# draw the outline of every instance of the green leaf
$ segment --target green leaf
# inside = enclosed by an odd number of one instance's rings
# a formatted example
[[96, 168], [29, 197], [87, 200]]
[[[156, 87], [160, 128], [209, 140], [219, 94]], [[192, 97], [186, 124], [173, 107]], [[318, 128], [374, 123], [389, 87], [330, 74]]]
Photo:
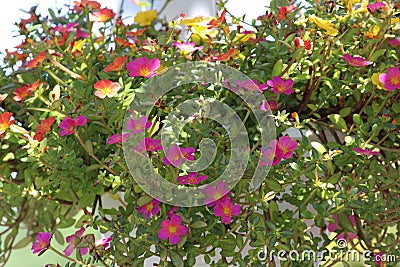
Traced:
[[265, 181], [268, 187], [272, 190], [276, 192], [280, 192], [281, 190], [281, 185], [276, 181], [272, 179], [267, 179], [269, 178], [265, 179]]
[[32, 237], [30, 236], [28, 236], [18, 241], [13, 247], [13, 249], [20, 249], [25, 247], [32, 241]]
[[272, 77], [277, 76], [279, 76], [282, 71], [283, 64], [283, 60], [281, 59], [277, 61], [274, 66], [272, 72]]
[[312, 140], [311, 145], [319, 154], [322, 154], [326, 152], [327, 151], [325, 147], [320, 143], [315, 141], [313, 141]]
[[351, 107], [348, 107], [341, 109], [339, 113], [341, 117], [347, 117], [351, 112], [353, 108]]
[[327, 182], [333, 184], [339, 183], [337, 182], [341, 179], [342, 175], [341, 173], [337, 173], [335, 174], [329, 178]]
[[190, 224], [191, 228], [197, 229], [199, 228], [203, 228], [207, 226], [207, 224], [205, 222], [201, 221], [196, 221]]
[[152, 200], [153, 198], [148, 195], [144, 195], [142, 196], [137, 200], [137, 204], [138, 206], [142, 206], [146, 204]]
[[355, 233], [355, 231], [354, 227], [349, 218], [346, 214], [342, 213], [341, 213], [339, 214], [338, 215], [339, 225], [343, 227], [346, 231]]
[[369, 60], [372, 61], [372, 62], [377, 60], [378, 58], [386, 53], [386, 49], [380, 49], [374, 52], [374, 53]]
[[358, 126], [362, 125], [363, 122], [360, 116], [361, 115], [355, 114], [353, 114], [353, 122]]
[[346, 131], [348, 130], [347, 125], [344, 119], [338, 114], [332, 114], [328, 115], [328, 117], [331, 121], [333, 123], [340, 127], [342, 130]]
[[173, 250], [169, 251], [169, 254], [171, 259], [174, 266], [179, 267], [184, 267], [184, 263], [183, 259], [181, 255], [175, 251], [171, 251]]
[[84, 195], [83, 197], [79, 199], [78, 204], [81, 208], [84, 208], [91, 205], [94, 201], [95, 197], [95, 194], [91, 193]]

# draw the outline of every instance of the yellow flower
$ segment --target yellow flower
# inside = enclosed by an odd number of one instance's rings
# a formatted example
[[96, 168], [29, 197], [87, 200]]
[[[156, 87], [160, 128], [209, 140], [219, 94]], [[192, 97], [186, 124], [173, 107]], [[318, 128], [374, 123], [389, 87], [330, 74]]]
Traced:
[[183, 18], [181, 22], [183, 25], [187, 26], [204, 25], [208, 25], [206, 24], [212, 20], [213, 19], [217, 19], [214, 17], [208, 17], [199, 16], [195, 17], [191, 17]]
[[377, 38], [378, 35], [380, 31], [380, 27], [376, 25], [375, 25], [372, 30], [373, 31], [371, 31], [364, 35], [367, 37], [371, 39], [376, 38]]
[[378, 89], [384, 89], [384, 84], [380, 82], [379, 77], [379, 75], [382, 73], [374, 73], [371, 78], [372, 83], [377, 86]]
[[151, 24], [157, 17], [157, 11], [155, 10], [150, 10], [148, 11], [138, 12], [134, 18], [134, 22], [139, 24], [141, 26], [146, 26], [151, 25]]
[[398, 17], [396, 18], [391, 18], [391, 24], [395, 24], [400, 22], [400, 18]]
[[332, 36], [336, 36], [338, 34], [338, 30], [334, 28], [332, 23], [330, 21], [322, 19], [313, 15], [308, 17], [309, 21], [313, 22], [314, 23], [320, 28], [324, 29], [328, 35]]
[[194, 25], [190, 27], [190, 31], [194, 34], [200, 36], [201, 39], [203, 40], [207, 40], [209, 39], [208, 36], [212, 37], [210, 38], [214, 38], [217, 36], [218, 32], [218, 30], [214, 29], [208, 29], [207, 26]]
[[75, 41], [71, 51], [71, 53], [80, 52], [82, 52], [83, 46], [84, 42], [85, 44], [85, 39], [80, 39], [82, 40]]
[[256, 39], [256, 35], [253, 33], [249, 34], [245, 34], [237, 33], [234, 38], [233, 43], [240, 42], [246, 42], [250, 39], [253, 38], [251, 39]]

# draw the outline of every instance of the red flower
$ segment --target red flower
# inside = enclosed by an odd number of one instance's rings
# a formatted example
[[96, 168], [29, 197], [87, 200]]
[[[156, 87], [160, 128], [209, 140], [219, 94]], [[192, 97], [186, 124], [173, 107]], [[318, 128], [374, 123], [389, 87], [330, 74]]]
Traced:
[[311, 42], [308, 40], [303, 40], [303, 39], [299, 37], [295, 37], [295, 40], [294, 40], [296, 48], [305, 47], [306, 50], [310, 50], [311, 48]]
[[225, 18], [226, 10], [223, 10], [223, 11], [220, 16], [216, 19], [212, 19], [207, 25], [208, 25], [208, 29], [211, 29], [217, 27], [225, 21]]
[[13, 93], [15, 96], [12, 98], [16, 101], [21, 101], [28, 97], [33, 91], [30, 86], [24, 86], [17, 88]]
[[33, 138], [34, 140], [41, 141], [43, 140], [43, 135], [49, 132], [55, 120], [55, 117], [53, 116], [51, 117], [41, 121], [39, 125], [38, 125], [36, 129], [36, 133], [34, 137]]
[[289, 6], [284, 6], [280, 7], [279, 12], [278, 10], [277, 18], [280, 23], [284, 18], [285, 18], [287, 14], [296, 9], [296, 5], [294, 4], [293, 4]]

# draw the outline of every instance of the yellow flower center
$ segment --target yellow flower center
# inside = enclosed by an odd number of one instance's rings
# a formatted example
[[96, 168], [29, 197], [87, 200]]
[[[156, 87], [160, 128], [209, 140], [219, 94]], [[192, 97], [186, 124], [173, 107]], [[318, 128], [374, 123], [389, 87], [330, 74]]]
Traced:
[[140, 69], [140, 75], [145, 76], [143, 77], [148, 77], [146, 76], [150, 75], [151, 71], [146, 67], [144, 67]]
[[175, 226], [170, 226], [169, 225], [168, 230], [170, 234], [175, 234], [177, 230], [177, 227]]
[[281, 92], [285, 91], [285, 87], [281, 85], [278, 85], [277, 88], [277, 90]]
[[150, 211], [154, 210], [153, 209], [153, 203], [149, 203], [147, 206], [147, 210]]
[[230, 209], [228, 207], [224, 207], [223, 209], [223, 213], [226, 215], [230, 215]]
[[103, 90], [102, 89], [104, 95], [106, 95], [110, 93], [111, 92], [111, 88], [109, 87], [104, 87]]
[[391, 78], [391, 82], [394, 86], [395, 85], [399, 84], [399, 78], [397, 77], [393, 77]]

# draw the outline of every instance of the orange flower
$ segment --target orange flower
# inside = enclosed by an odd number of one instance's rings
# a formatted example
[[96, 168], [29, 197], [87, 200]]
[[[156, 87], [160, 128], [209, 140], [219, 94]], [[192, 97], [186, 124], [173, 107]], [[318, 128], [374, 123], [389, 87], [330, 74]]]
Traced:
[[91, 10], [96, 9], [100, 9], [101, 5], [97, 1], [81, 0], [80, 2], [76, 1], [74, 1], [75, 6], [74, 4], [73, 10], [77, 11], [78, 13], [84, 11], [86, 6]]
[[240, 51], [235, 49], [236, 48], [230, 48], [230, 49], [227, 53], [223, 54], [223, 53], [218, 55], [217, 57], [214, 57], [214, 60], [217, 61], [228, 61], [228, 60], [236, 58]]
[[97, 91], [94, 93], [95, 95], [96, 96], [102, 99], [103, 99], [106, 97], [113, 98], [111, 97], [115, 96], [118, 91], [121, 87], [120, 86], [117, 82], [113, 82], [109, 80], [101, 80], [96, 83], [95, 83], [94, 87]]
[[27, 63], [26, 68], [34, 68], [36, 67], [43, 62], [46, 57], [46, 52], [44, 51], [45, 52], [41, 52], [38, 56]]
[[102, 8], [104, 9], [100, 9], [96, 12], [91, 13], [89, 16], [89, 20], [92, 22], [105, 22], [109, 20], [115, 16], [116, 15], [112, 10], [107, 8]]
[[106, 72], [114, 71], [118, 71], [122, 70], [123, 67], [126, 60], [127, 60], [128, 56], [122, 56], [115, 58], [113, 62], [107, 66], [106, 67], [104, 70]]
[[14, 118], [12, 117], [12, 113], [10, 112], [5, 112], [0, 115], [0, 135], [4, 133], [14, 122]]
[[114, 39], [116, 43], [117, 44], [123, 47], [128, 47], [134, 44], [130, 43], [130, 42], [118, 37], [117, 37]]
[[211, 29], [217, 27], [225, 21], [225, 18], [226, 10], [224, 9], [219, 18], [215, 19], [213, 19], [209, 22], [208, 22], [207, 26], [208, 24], [208, 29]]

